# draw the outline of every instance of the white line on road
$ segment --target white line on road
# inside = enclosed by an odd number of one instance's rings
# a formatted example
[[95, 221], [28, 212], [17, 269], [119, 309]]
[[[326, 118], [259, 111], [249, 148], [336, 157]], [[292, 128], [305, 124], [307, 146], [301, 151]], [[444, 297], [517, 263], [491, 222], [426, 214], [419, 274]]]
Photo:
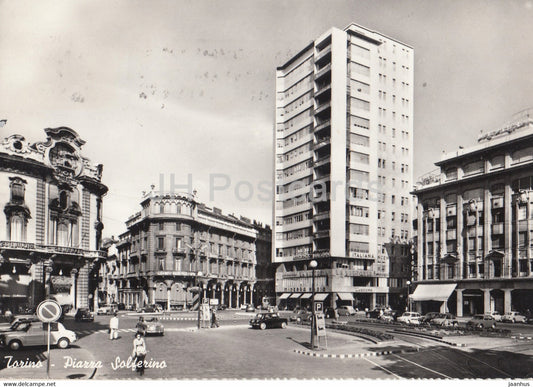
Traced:
[[384, 367], [366, 358], [363, 358], [363, 359], [380, 368], [399, 379], [401, 379], [403, 378], [396, 374]]
[[423, 366], [419, 364], [409, 360], [397, 355], [392, 355], [400, 359], [415, 365], [419, 367], [434, 373], [442, 376], [446, 378], [451, 379], [451, 377], [431, 369]]

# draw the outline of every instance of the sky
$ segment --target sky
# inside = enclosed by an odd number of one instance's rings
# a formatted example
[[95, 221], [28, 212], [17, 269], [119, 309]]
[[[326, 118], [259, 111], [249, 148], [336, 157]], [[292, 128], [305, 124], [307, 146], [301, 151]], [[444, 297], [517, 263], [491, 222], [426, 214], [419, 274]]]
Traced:
[[277, 0], [98, 0], [54, 1], [0, 0], [0, 118], [9, 120], [0, 131], [1, 138], [17, 133], [32, 142], [45, 140], [44, 128], [66, 126], [76, 130], [86, 142], [82, 155], [104, 165], [103, 181], [110, 189], [104, 200], [104, 237], [126, 232], [125, 220], [140, 209], [141, 194], [153, 184], [164, 189], [186, 187], [190, 178], [199, 200], [224, 211], [272, 224], [272, 203], [265, 190], [272, 185], [275, 69], [331, 27], [343, 28], [353, 22], [413, 46], [415, 54], [414, 111], [414, 179], [432, 170], [443, 152], [474, 144], [481, 131], [497, 130], [521, 110], [533, 106], [533, 0], [482, 1], [422, 0]]

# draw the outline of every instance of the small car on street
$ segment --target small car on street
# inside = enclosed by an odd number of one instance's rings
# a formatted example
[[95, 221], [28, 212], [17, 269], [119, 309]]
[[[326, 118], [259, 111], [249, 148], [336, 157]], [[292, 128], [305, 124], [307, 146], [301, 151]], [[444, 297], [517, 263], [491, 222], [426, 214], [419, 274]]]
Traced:
[[331, 307], [327, 307], [324, 312], [325, 316], [325, 318], [332, 318], [336, 319], [338, 317], [338, 313], [335, 309]]
[[486, 328], [495, 329], [496, 327], [496, 320], [491, 315], [485, 314], [477, 314], [471, 317], [473, 318], [467, 322], [467, 328], [481, 330]]
[[430, 321], [431, 326], [432, 325], [444, 327], [457, 327], [458, 325], [458, 321], [455, 315], [454, 315], [450, 313], [440, 313]]
[[7, 331], [12, 331], [19, 323], [24, 322], [36, 322], [41, 321], [36, 317], [38, 316], [27, 316], [23, 315], [25, 316], [17, 316], [9, 323], [1, 323], [0, 326], [0, 332]]
[[493, 317], [495, 321], [500, 322], [502, 321], [502, 315], [497, 311], [489, 311], [491, 312], [486, 312], [485, 315], [488, 315]]
[[262, 330], [269, 328], [286, 328], [288, 323], [286, 318], [281, 318], [278, 313], [259, 313], [252, 319], [251, 319], [249, 323], [252, 328], [258, 328]]
[[147, 305], [137, 310], [138, 313], [161, 313], [162, 311], [161, 307], [160, 307], [157, 305]]
[[289, 317], [290, 321], [294, 321], [299, 323], [303, 321], [311, 321], [312, 317], [312, 313], [306, 310], [302, 309], [296, 309]]
[[385, 310], [382, 315], [381, 315], [377, 318], [381, 320], [381, 321], [389, 323], [397, 321], [398, 315], [398, 311], [394, 310]]
[[518, 312], [514, 311], [510, 311], [512, 312], [503, 315], [502, 318], [502, 322], [506, 322], [517, 323], [515, 322], [525, 323], [527, 322], [527, 318], [523, 315]]
[[340, 316], [349, 316], [354, 315], [356, 314], [356, 310], [351, 306], [341, 306], [337, 308], [337, 312], [339, 315]]
[[[38, 346], [43, 346], [47, 345], [48, 327], [48, 323], [26, 321], [18, 323], [14, 329], [9, 332], [4, 332], [0, 333], [0, 347], [6, 347], [14, 351], [16, 351], [23, 347]], [[50, 345], [55, 345], [62, 349], [68, 348], [71, 344], [77, 340], [75, 332], [65, 329], [62, 323], [50, 323], [51, 337]]]
[[397, 318], [397, 322], [398, 322], [410, 325], [420, 325], [421, 321], [421, 316], [419, 313], [415, 312], [404, 312], [401, 316]]
[[251, 305], [247, 305], [245, 311], [248, 312], [252, 313], [255, 312], [255, 308]]
[[438, 316], [441, 313], [437, 312], [429, 312], [422, 316], [421, 321], [422, 324], [430, 324], [434, 318]]
[[136, 327], [138, 332], [145, 336], [150, 335], [155, 335], [164, 336], [164, 324], [160, 323], [158, 317], [151, 317], [153, 318], [148, 318], [143, 321], [138, 322]]
[[94, 321], [94, 314], [87, 308], [79, 308], [76, 313], [75, 316], [75, 321], [78, 322], [90, 322]]
[[98, 307], [96, 311], [97, 315], [109, 315], [113, 314], [119, 310], [118, 305], [102, 305]]

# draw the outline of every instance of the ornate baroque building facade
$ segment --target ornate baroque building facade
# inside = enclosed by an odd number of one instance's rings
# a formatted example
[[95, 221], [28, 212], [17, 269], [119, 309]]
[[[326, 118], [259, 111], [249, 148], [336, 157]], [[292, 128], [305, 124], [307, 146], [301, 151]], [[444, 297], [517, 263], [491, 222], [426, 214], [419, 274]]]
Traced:
[[12, 135], [4, 139], [0, 145], [0, 197], [3, 219], [0, 224], [0, 301], [2, 310], [9, 309], [15, 312], [35, 306], [46, 297], [52, 297], [68, 308], [87, 307], [94, 295], [90, 275], [94, 262], [105, 255], [100, 249], [103, 225], [102, 220], [102, 200], [108, 188], [101, 182], [103, 166], [91, 164], [90, 160], [82, 156], [82, 147], [85, 143], [74, 130], [65, 127], [44, 129], [47, 136], [46, 142], [28, 143], [22, 135]]
[[515, 310], [526, 312], [533, 309], [533, 120], [525, 113], [505, 128], [479, 136], [477, 145], [444, 155], [436, 165], [441, 169], [438, 173], [420, 180], [413, 194], [418, 198], [417, 218], [414, 222], [416, 245], [416, 270], [414, 278], [417, 286], [411, 298], [418, 309], [424, 312], [433, 309], [450, 310], [459, 316], [494, 311], [505, 313]]
[[[262, 232], [269, 232], [268, 228], [242, 217], [238, 218], [232, 215], [223, 215], [219, 208], [209, 208], [195, 200], [195, 196], [187, 193], [161, 194], [153, 191], [153, 186], [152, 191], [145, 194], [141, 204], [142, 210], [129, 218], [126, 222], [128, 231], [119, 236], [119, 240], [117, 244], [118, 256], [116, 264], [118, 273], [113, 276], [117, 284], [119, 303], [124, 303], [126, 307], [133, 308], [149, 304], [160, 304], [165, 310], [196, 307], [199, 295], [192, 290], [198, 286], [203, 289], [203, 295], [231, 308], [254, 302], [258, 294], [265, 293], [266, 289], [256, 287], [257, 278], [255, 272], [258, 250], [256, 245]], [[260, 249], [269, 253], [269, 249]]]

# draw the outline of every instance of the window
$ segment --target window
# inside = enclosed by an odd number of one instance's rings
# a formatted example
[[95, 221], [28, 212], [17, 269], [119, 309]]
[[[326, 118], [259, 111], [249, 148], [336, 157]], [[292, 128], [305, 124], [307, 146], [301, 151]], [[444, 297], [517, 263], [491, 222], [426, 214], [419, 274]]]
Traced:
[[163, 237], [158, 237], [157, 240], [157, 246], [158, 250], [164, 250], [165, 248], [165, 238]]
[[177, 231], [181, 231], [181, 224], [182, 223], [176, 222], [175, 226], [175, 230]]
[[158, 226], [160, 231], [163, 231], [164, 229], [164, 222], [159, 222]]

